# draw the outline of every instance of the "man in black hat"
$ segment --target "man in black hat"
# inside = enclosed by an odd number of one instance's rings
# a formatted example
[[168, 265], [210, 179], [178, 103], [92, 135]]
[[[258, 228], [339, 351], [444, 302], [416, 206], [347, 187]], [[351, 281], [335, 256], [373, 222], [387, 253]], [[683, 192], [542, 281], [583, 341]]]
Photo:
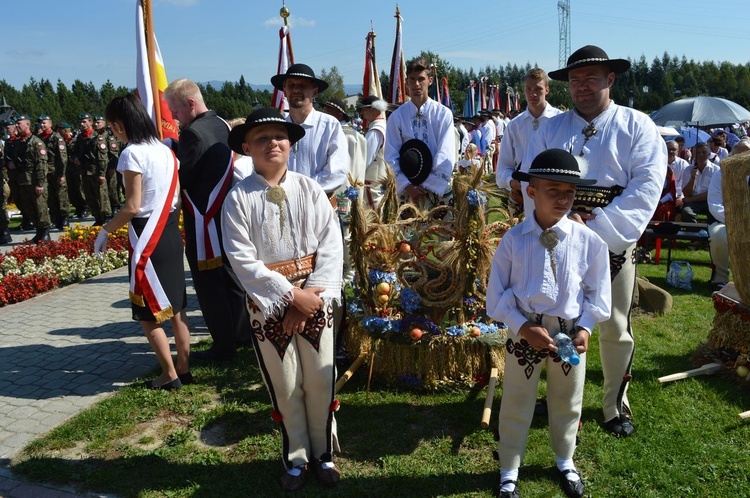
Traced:
[[333, 196], [336, 190], [346, 183], [349, 169], [349, 158], [346, 138], [338, 119], [314, 109], [313, 102], [318, 93], [328, 88], [328, 83], [315, 77], [313, 70], [307, 65], [298, 63], [291, 65], [284, 74], [277, 74], [270, 79], [276, 89], [283, 91], [289, 106], [289, 112], [286, 119], [305, 128], [305, 135], [290, 151], [289, 169], [315, 179], [329, 196]]
[[52, 129], [52, 123], [50, 115], [41, 115], [38, 119], [41, 131], [39, 136], [45, 143], [48, 154], [48, 171], [47, 175], [48, 193], [48, 206], [51, 220], [59, 231], [68, 226], [69, 202], [66, 178], [66, 170], [68, 161], [67, 146], [61, 135]]
[[[594, 230], [607, 244], [609, 249], [612, 283], [612, 317], [600, 325], [599, 341], [604, 379], [603, 409], [605, 429], [617, 437], [631, 436], [635, 429], [626, 392], [630, 380], [634, 349], [634, 341], [630, 318], [635, 280], [635, 245], [646, 227], [659, 201], [666, 172], [666, 147], [655, 125], [647, 115], [610, 101], [610, 91], [616, 75], [629, 69], [631, 63], [622, 59], [610, 59], [601, 48], [589, 45], [576, 51], [569, 57], [566, 67], [549, 73], [552, 79], [568, 82], [574, 109], [554, 117], [542, 123], [525, 153], [521, 171], [527, 171], [536, 155], [549, 148], [560, 148], [571, 152], [588, 164], [588, 171], [582, 172], [584, 178], [597, 180], [594, 187], [578, 188], [573, 217]], [[527, 197], [524, 210], [533, 209]]]
[[[451, 110], [430, 98], [428, 90], [433, 81], [430, 66], [424, 58], [418, 58], [409, 62], [406, 71], [410, 100], [399, 107], [389, 116], [385, 149], [385, 159], [391, 167], [395, 175], [397, 190], [404, 198], [423, 208], [430, 208], [443, 203], [445, 198], [451, 191], [451, 178], [456, 155], [455, 151], [456, 147]], [[404, 145], [415, 140], [421, 141], [430, 154], [429, 163], [420, 161], [407, 164], [402, 162], [402, 150]], [[425, 153], [418, 156], [426, 160]], [[417, 151], [420, 146], [408, 150]]]
[[189, 79], [179, 79], [170, 83], [163, 95], [174, 118], [179, 121], [180, 131], [177, 153], [180, 164], [179, 175], [185, 225], [186, 253], [201, 310], [214, 343], [209, 350], [192, 353], [191, 358], [199, 360], [225, 361], [235, 357], [238, 342], [249, 340], [249, 325], [242, 288], [223, 251], [221, 235], [221, 208], [230, 187], [233, 174], [232, 153], [227, 143], [230, 126], [213, 111], [207, 108], [199, 87]]

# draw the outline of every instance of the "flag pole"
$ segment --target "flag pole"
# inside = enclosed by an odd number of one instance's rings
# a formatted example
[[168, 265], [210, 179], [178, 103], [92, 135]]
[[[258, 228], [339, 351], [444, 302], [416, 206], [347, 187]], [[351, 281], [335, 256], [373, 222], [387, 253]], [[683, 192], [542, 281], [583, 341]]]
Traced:
[[[288, 27], [288, 18], [290, 15], [290, 11], [285, 5], [285, 0], [282, 0], [282, 7], [280, 10], [280, 15], [284, 21], [284, 26]], [[287, 42], [290, 64], [293, 64], [294, 62], [293, 50], [291, 42], [291, 37], [287, 37]]]
[[155, 48], [156, 44], [152, 15], [151, 0], [142, 0], [144, 8], [144, 27], [146, 35], [147, 54], [150, 84], [154, 101], [154, 113], [157, 131], [161, 140], [163, 138], [161, 108], [159, 101], [159, 91], [158, 78], [156, 66], [156, 53]]

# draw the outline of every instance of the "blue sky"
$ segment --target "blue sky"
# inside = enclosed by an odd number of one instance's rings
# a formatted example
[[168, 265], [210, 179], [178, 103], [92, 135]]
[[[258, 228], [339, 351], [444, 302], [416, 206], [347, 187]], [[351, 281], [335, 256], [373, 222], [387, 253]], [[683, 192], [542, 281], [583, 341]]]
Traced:
[[[75, 79], [99, 85], [108, 79], [116, 85], [135, 87], [135, 0], [109, 0], [94, 2], [83, 0], [38, 0], [33, 2], [4, 1], [0, 4], [3, 26], [3, 42], [0, 51], [0, 77], [18, 89], [32, 77], [63, 81], [69, 87]], [[708, 60], [746, 63], [750, 60], [749, 3], [636, 0], [615, 2], [602, 0], [571, 0], [571, 50], [590, 43], [603, 47], [610, 57], [660, 57], [664, 51], [698, 61]], [[478, 70], [487, 66], [537, 64], [548, 71], [558, 68], [558, 25], [557, 0], [487, 1], [482, 2], [402, 0], [399, 4], [403, 20], [403, 44], [407, 60], [425, 49], [436, 53], [455, 67]], [[277, 63], [280, 0], [152, 0], [155, 27], [169, 80], [185, 77], [198, 81], [237, 81], [242, 74], [248, 83], [268, 84]], [[362, 83], [365, 38], [372, 24], [377, 34], [376, 43], [379, 70], [388, 71], [395, 35], [395, 2], [343, 0], [288, 0], [295, 60], [310, 65], [316, 72], [336, 66], [347, 84]]]

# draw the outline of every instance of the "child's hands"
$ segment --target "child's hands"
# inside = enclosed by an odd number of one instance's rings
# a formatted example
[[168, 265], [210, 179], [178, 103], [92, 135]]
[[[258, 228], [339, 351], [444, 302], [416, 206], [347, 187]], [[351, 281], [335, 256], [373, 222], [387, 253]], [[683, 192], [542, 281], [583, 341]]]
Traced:
[[582, 328], [578, 328], [576, 334], [573, 338], [573, 343], [579, 355], [587, 352], [588, 348], [588, 343], [590, 335], [588, 331]]
[[526, 321], [519, 331], [519, 334], [526, 339], [535, 350], [540, 351], [546, 348], [553, 351], [558, 351], [552, 340], [547, 329], [541, 326], [530, 323], [532, 322]]
[[312, 318], [321, 306], [322, 305], [322, 301], [319, 295], [326, 290], [322, 287], [309, 287], [307, 288], [294, 290], [294, 297], [291, 303], [293, 308], [297, 309], [305, 318]]

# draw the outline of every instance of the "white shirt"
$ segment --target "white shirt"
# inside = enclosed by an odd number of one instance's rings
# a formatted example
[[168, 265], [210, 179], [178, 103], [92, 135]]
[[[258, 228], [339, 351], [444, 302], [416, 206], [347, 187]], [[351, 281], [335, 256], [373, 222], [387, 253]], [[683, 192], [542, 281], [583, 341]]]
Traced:
[[547, 102], [545, 107], [539, 118], [534, 118], [527, 108], [524, 112], [511, 120], [506, 129], [501, 146], [496, 175], [496, 182], [498, 187], [510, 190], [510, 183], [513, 173], [521, 162], [529, 141], [542, 122], [562, 112]]
[[722, 191], [722, 173], [720, 168], [719, 170], [715, 172], [711, 178], [707, 195], [707, 200], [710, 213], [718, 222], [724, 224], [725, 222], [725, 215]]
[[[610, 251], [616, 254], [622, 253], [639, 239], [652, 216], [661, 197], [667, 165], [666, 145], [652, 120], [646, 114], [612, 103], [593, 121], [598, 133], [585, 142], [582, 130], [590, 124], [573, 110], [554, 116], [543, 123], [530, 141], [524, 156], [521, 171], [527, 171], [538, 153], [549, 148], [559, 148], [572, 152], [577, 158], [583, 149], [589, 170], [581, 173], [583, 178], [597, 180], [596, 186], [604, 187], [621, 186], [625, 190], [606, 207], [593, 209], [596, 219], [587, 221], [587, 226], [596, 232], [608, 245]], [[524, 191], [525, 208], [531, 213], [533, 206]]]
[[470, 134], [463, 124], [459, 122], [456, 127], [459, 131], [459, 135], [462, 137], [459, 149], [459, 156], [462, 156], [465, 152], [466, 148], [471, 141], [471, 136]]
[[233, 152], [235, 154], [232, 183], [232, 187], [251, 174], [254, 170], [254, 165], [250, 156], [241, 155], [237, 155]]
[[343, 247], [340, 224], [326, 194], [317, 182], [303, 175], [289, 171], [280, 184], [287, 194], [282, 208], [267, 199], [266, 193], [270, 188], [265, 178], [254, 172], [234, 187], [228, 194], [222, 208], [222, 225], [223, 245], [227, 256], [244, 289], [267, 317], [274, 312], [283, 308], [293, 292], [293, 286], [282, 274], [268, 269], [265, 265], [316, 254], [314, 271], [307, 279], [306, 287], [319, 286], [326, 288], [320, 298], [340, 299], [343, 264]]
[[689, 162], [677, 156], [671, 164], [667, 165], [672, 168], [674, 174], [676, 190], [677, 199], [684, 197], [682, 191], [684, 187], [690, 181], [690, 170], [691, 166]]
[[712, 177], [720, 170], [720, 167], [709, 161], [708, 161], [702, 172], [698, 171], [696, 175], [693, 187], [692, 196], [694, 196], [708, 192]]
[[608, 250], [607, 246], [599, 236], [587, 227], [564, 217], [550, 229], [558, 234], [559, 242], [553, 249], [557, 270], [557, 281], [552, 271], [549, 251], [542, 246], [539, 240], [542, 230], [537, 223], [534, 216], [529, 216], [521, 223], [510, 229], [502, 238], [493, 258], [486, 296], [487, 314], [494, 319], [506, 323], [516, 334], [527, 320], [520, 310], [577, 321], [576, 326], [584, 328], [591, 334], [596, 323], [608, 320], [611, 310], [611, 291]]
[[399, 154], [400, 148], [408, 140], [416, 138], [426, 143], [433, 156], [433, 168], [426, 180], [420, 185], [438, 195], [442, 196], [448, 191], [454, 162], [456, 156], [452, 114], [448, 108], [432, 99], [428, 99], [418, 110], [411, 100], [402, 105], [392, 113], [388, 120], [385, 150], [385, 160], [391, 167], [395, 175], [398, 194], [402, 193], [406, 186], [410, 183], [406, 176], [401, 172]]
[[[347, 140], [338, 120], [332, 116], [313, 109], [301, 125], [305, 131], [305, 135], [291, 147], [288, 166], [290, 171], [296, 172], [316, 180], [326, 192], [332, 192], [346, 183], [349, 170], [349, 157]], [[286, 115], [286, 121], [293, 122], [291, 115]]]
[[488, 146], [492, 144], [498, 135], [498, 131], [494, 121], [490, 119], [481, 127], [483, 131], [483, 135], [486, 137]]
[[[122, 151], [119, 157], [117, 167], [117, 172], [131, 171], [141, 174], [141, 203], [137, 218], [148, 218], [155, 208], [163, 206], [166, 200], [173, 172], [174, 164], [176, 160], [170, 148], [158, 141], [137, 144], [131, 142]], [[175, 209], [179, 198], [179, 188], [177, 188], [169, 209], [169, 213]]]

